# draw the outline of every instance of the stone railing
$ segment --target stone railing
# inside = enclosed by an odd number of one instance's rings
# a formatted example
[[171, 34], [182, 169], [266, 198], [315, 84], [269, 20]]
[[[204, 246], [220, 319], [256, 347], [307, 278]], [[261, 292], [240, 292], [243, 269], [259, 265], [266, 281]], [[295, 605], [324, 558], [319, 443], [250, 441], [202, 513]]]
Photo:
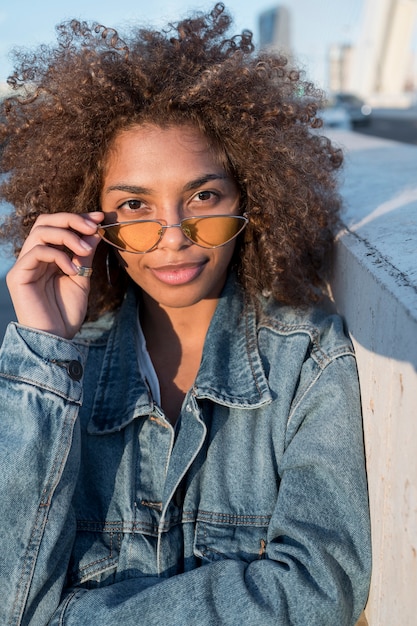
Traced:
[[336, 261], [332, 288], [337, 308], [345, 318], [356, 349], [361, 386], [373, 539], [373, 573], [366, 615], [370, 626], [395, 626], [416, 624], [417, 562], [417, 147], [341, 131], [332, 131], [331, 138], [345, 149], [346, 159], [342, 182], [342, 191], [346, 206], [344, 217], [346, 228], [338, 238]]

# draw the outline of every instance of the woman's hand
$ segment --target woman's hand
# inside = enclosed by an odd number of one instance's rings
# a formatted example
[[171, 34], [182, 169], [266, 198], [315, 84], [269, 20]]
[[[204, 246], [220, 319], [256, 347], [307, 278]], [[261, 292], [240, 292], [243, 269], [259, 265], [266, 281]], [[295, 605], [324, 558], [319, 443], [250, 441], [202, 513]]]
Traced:
[[[97, 226], [103, 218], [103, 212], [94, 212], [82, 215], [69, 213], [43, 214], [38, 217], [24, 245], [14, 266], [7, 275], [7, 283], [11, 296], [18, 322], [24, 325], [70, 339], [77, 333], [85, 317], [90, 286], [90, 278], [77, 275], [78, 266], [91, 267], [95, 251], [100, 239], [97, 233]], [[73, 254], [72, 259], [68, 255], [68, 251]]]

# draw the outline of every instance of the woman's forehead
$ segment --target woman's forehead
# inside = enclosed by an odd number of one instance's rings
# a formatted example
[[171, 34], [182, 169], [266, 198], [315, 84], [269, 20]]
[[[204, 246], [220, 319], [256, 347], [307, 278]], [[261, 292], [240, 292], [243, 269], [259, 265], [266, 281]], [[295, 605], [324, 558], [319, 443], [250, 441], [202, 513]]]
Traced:
[[108, 148], [104, 161], [104, 175], [108, 174], [109, 168], [113, 168], [118, 162], [119, 166], [133, 160], [139, 165], [152, 162], [157, 166], [159, 160], [166, 157], [176, 160], [180, 158], [189, 160], [190, 164], [200, 161], [204, 161], [219, 169], [223, 170], [227, 176], [234, 178], [231, 173], [225, 150], [218, 143], [213, 141], [195, 125], [190, 123], [162, 125], [150, 123], [142, 123], [123, 128], [116, 132]]

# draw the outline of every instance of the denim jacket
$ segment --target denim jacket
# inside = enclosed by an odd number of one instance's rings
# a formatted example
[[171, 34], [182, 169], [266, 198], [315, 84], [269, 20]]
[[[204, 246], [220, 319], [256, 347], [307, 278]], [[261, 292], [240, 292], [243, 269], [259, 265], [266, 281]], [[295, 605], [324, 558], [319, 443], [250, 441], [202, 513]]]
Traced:
[[298, 311], [263, 298], [257, 303], [247, 301], [233, 279], [228, 280], [207, 334], [201, 365], [194, 384], [185, 397], [177, 430], [172, 429], [139, 372], [136, 350], [137, 301], [130, 291], [120, 311], [85, 326], [73, 341], [14, 324], [9, 325], [0, 354], [0, 534], [0, 623], [5, 626], [86, 625], [163, 626], [272, 625], [329, 626], [354, 625], [366, 601], [370, 574], [370, 537], [360, 404], [355, 358], [339, 317], [312, 310]]

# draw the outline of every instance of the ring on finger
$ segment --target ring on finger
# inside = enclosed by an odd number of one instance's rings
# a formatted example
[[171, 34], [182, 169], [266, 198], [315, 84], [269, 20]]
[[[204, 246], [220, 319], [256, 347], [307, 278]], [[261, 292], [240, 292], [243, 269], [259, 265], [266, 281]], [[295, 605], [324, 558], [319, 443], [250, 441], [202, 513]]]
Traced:
[[93, 269], [89, 267], [77, 265], [75, 264], [77, 268], [77, 276], [86, 277], [91, 277], [92, 273], [93, 273]]

